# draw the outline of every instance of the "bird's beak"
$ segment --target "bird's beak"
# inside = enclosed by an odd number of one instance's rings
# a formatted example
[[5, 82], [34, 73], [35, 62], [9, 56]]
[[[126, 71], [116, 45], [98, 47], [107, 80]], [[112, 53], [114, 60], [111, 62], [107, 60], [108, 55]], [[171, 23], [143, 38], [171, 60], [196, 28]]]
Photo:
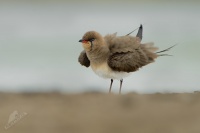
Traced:
[[79, 39], [79, 42], [86, 43], [89, 41], [81, 39], [80, 41]]

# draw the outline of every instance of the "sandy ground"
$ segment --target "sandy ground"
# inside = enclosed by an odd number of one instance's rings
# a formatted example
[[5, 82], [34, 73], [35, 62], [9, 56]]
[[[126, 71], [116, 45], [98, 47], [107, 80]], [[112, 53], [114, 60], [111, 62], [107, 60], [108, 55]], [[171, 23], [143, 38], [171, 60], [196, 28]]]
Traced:
[[0, 133], [200, 133], [200, 92], [195, 93], [169, 94], [150, 94], [142, 95], [133, 93], [122, 95], [95, 93], [71, 94], [49, 93], [26, 93], [20, 94], [0, 93]]

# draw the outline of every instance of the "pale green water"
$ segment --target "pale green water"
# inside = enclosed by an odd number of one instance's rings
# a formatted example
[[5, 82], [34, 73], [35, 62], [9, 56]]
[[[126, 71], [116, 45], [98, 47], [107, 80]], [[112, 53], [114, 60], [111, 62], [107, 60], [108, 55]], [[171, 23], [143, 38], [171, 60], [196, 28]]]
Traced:
[[[199, 47], [200, 23], [200, 12], [199, 3], [136, 3], [115, 3], [111, 2], [107, 3], [86, 3], [74, 2], [32, 3], [19, 2], [21, 3], [0, 3], [0, 90], [3, 91], [35, 91], [39, 90], [44, 91], [50, 91], [55, 88], [59, 91], [74, 92], [84, 91], [89, 89], [92, 90], [100, 88], [100, 91], [107, 91], [110, 81], [99, 78], [93, 73], [91, 69], [87, 69], [81, 66], [77, 61], [79, 54], [82, 50], [81, 44], [77, 42], [87, 30], [95, 30], [104, 35], [108, 33], [118, 32], [118, 35], [123, 35], [138, 27], [140, 23], [144, 24], [144, 34], [143, 42], [154, 41], [155, 45], [163, 49], [176, 43], [180, 43], [174, 49], [169, 52], [174, 57], [163, 57], [158, 59], [155, 63], [145, 67], [124, 80], [123, 91], [128, 92], [132, 91], [143, 92], [186, 92], [200, 90], [200, 84], [199, 80], [200, 74], [200, 60]], [[118, 91], [119, 81], [114, 81], [113, 91]]]

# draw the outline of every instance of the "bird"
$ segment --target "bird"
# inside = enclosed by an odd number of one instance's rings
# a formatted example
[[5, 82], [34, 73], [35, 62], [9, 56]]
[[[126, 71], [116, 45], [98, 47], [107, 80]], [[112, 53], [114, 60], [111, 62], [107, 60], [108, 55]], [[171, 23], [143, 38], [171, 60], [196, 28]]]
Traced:
[[110, 83], [109, 92], [110, 94], [112, 88], [113, 80], [120, 80], [120, 83], [119, 94], [121, 94], [123, 79], [128, 76], [133, 72], [137, 71], [140, 68], [154, 62], [157, 57], [168, 55], [166, 54], [159, 54], [161, 53], [170, 50], [173, 46], [161, 51], [158, 51], [158, 47], [154, 47], [154, 43], [141, 43], [143, 35], [143, 28], [142, 24], [141, 24], [135, 37], [130, 35], [133, 31], [123, 36], [117, 36], [117, 33], [109, 34], [103, 36], [99, 33], [95, 31], [89, 31], [84, 34], [82, 38], [78, 41], [82, 43], [82, 45], [84, 50], [80, 53], [78, 60], [80, 64], [86, 67], [91, 67], [94, 72], [94, 73], [103, 78], [105, 78], [110, 79]]

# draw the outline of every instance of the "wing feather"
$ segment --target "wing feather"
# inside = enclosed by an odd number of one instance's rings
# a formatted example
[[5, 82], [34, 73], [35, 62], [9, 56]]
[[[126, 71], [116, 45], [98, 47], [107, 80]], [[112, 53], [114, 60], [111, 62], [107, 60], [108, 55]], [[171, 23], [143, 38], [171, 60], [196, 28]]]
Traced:
[[116, 53], [111, 55], [108, 59], [108, 63], [109, 67], [110, 67], [114, 70], [116, 71], [131, 72], [137, 71], [140, 67], [144, 66], [150, 63], [147, 56], [145, 54], [141, 49], [137, 49], [131, 52], [121, 53]]
[[111, 68], [116, 71], [131, 72], [137, 71], [139, 68], [155, 61], [153, 60], [159, 56], [154, 52], [158, 50], [158, 48], [153, 46], [153, 43], [151, 43], [141, 44], [143, 28], [141, 24], [138, 31], [136, 37], [130, 36], [128, 35], [132, 33], [132, 32], [124, 36], [117, 37], [116, 34], [117, 33], [105, 36], [105, 40], [107, 44], [110, 51], [110, 55], [108, 58], [107, 62], [110, 68]]
[[154, 52], [158, 50], [158, 48], [154, 46], [153, 47], [153, 43], [147, 43], [145, 44], [141, 44], [139, 48], [137, 49], [132, 50], [134, 51], [115, 53], [111, 54], [108, 59], [108, 64], [113, 70], [118, 71], [131, 72], [135, 71], [144, 66], [150, 63], [154, 62], [155, 58], [156, 58], [159, 56]]
[[110, 35], [106, 35], [104, 38], [105, 42], [106, 42], [111, 53], [129, 52], [135, 51], [133, 50], [136, 49], [140, 46], [140, 41], [141, 41], [139, 37], [127, 36], [116, 36], [116, 34], [112, 34]]
[[80, 64], [86, 67], [89, 67], [90, 65], [90, 61], [87, 56], [85, 50], [83, 50], [80, 54], [78, 60]]

